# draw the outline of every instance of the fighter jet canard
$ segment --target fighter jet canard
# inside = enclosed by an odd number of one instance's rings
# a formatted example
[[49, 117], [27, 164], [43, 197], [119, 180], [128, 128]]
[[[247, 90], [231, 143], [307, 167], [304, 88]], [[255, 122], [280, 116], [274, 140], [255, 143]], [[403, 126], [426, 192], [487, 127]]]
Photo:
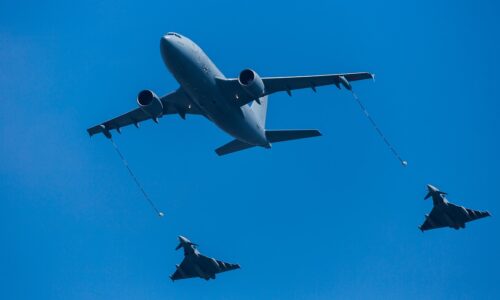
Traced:
[[160, 45], [161, 55], [165, 64], [180, 85], [178, 89], [166, 95], [159, 97], [151, 90], [144, 90], [138, 93], [137, 100], [138, 108], [86, 130], [91, 136], [98, 133], [103, 133], [106, 137], [111, 138], [111, 130], [116, 130], [119, 134], [122, 127], [132, 124], [138, 127], [140, 122], [150, 119], [157, 123], [158, 119], [166, 115], [177, 114], [184, 120], [188, 114], [203, 116], [236, 139], [215, 150], [218, 155], [223, 155], [257, 146], [271, 148], [272, 143], [318, 136], [322, 134], [317, 130], [269, 130], [265, 128], [267, 109], [268, 95], [278, 92], [285, 91], [291, 96], [291, 91], [296, 89], [311, 88], [314, 92], [318, 86], [332, 85], [352, 91], [351, 81], [373, 79], [374, 75], [366, 72], [307, 76], [277, 77], [260, 77], [253, 69], [243, 69], [237, 78], [226, 78], [200, 47], [188, 38], [176, 33], [170, 32], [161, 38]]
[[422, 232], [427, 230], [444, 227], [450, 227], [456, 229], [465, 228], [465, 223], [490, 216], [490, 213], [486, 211], [479, 211], [470, 209], [450, 203], [446, 198], [447, 193], [441, 191], [429, 184], [427, 186], [428, 192], [424, 199], [432, 197], [433, 203], [433, 209], [426, 217], [424, 223], [419, 228]]
[[224, 262], [202, 255], [197, 249], [198, 245], [193, 243], [183, 236], [179, 236], [179, 244], [176, 248], [176, 250], [183, 248], [184, 252], [184, 258], [181, 264], [176, 266], [176, 270], [170, 277], [171, 281], [196, 277], [199, 277], [207, 280], [216, 278], [216, 274], [219, 273], [233, 270], [241, 268], [238, 264], [233, 264]]

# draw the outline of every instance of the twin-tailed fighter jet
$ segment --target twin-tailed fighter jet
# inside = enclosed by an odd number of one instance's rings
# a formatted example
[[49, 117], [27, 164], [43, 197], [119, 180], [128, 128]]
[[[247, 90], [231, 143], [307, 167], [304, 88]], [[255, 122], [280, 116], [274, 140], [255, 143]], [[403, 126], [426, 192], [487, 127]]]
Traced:
[[215, 279], [217, 273], [238, 269], [241, 267], [237, 264], [233, 264], [220, 261], [203, 255], [196, 249], [197, 245], [193, 243], [183, 236], [179, 236], [179, 244], [176, 249], [177, 250], [183, 247], [184, 253], [184, 258], [181, 264], [176, 266], [176, 270], [170, 277], [172, 281], [189, 278], [198, 277], [202, 278], [206, 280]]
[[348, 90], [352, 90], [351, 82], [360, 80], [373, 79], [373, 74], [365, 72], [306, 76], [278, 77], [260, 77], [253, 69], [243, 69], [237, 78], [226, 78], [223, 74], [198, 45], [186, 37], [176, 33], [171, 32], [162, 37], [160, 43], [161, 55], [165, 64], [180, 85], [178, 89], [166, 95], [159, 97], [151, 90], [142, 90], [137, 97], [137, 103], [139, 107], [124, 114], [87, 129], [91, 136], [98, 133], [103, 133], [106, 137], [111, 138], [111, 130], [115, 130], [120, 133], [122, 127], [132, 124], [138, 127], [140, 122], [151, 119], [155, 122], [164, 115], [177, 114], [184, 120], [188, 114], [204, 116], [230, 135], [235, 139], [215, 150], [218, 155], [223, 155], [257, 146], [271, 148], [271, 143], [320, 136], [319, 130], [266, 130], [267, 99], [270, 94], [284, 91], [291, 95], [292, 90], [310, 88], [314, 91], [320, 86], [331, 85], [342, 86]]
[[450, 203], [445, 197], [446, 193], [439, 190], [435, 187], [429, 184], [427, 185], [428, 193], [425, 198], [426, 199], [432, 197], [433, 203], [433, 209], [426, 217], [424, 223], [419, 228], [422, 232], [427, 230], [444, 227], [450, 227], [456, 229], [465, 228], [465, 223], [490, 216], [490, 213], [486, 211], [479, 211], [470, 209]]

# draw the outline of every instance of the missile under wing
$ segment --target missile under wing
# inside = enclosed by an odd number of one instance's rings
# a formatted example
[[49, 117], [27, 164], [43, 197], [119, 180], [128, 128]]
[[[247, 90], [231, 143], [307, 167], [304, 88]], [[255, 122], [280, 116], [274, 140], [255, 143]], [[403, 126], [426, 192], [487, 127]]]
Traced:
[[215, 274], [241, 268], [238, 264], [234, 264], [228, 263], [211, 258], [201, 254], [197, 249], [197, 244], [193, 243], [183, 236], [179, 236], [179, 244], [176, 249], [184, 248], [184, 258], [181, 264], [176, 266], [176, 270], [170, 277], [172, 281], [196, 277], [200, 277], [206, 280], [217, 278]]
[[419, 228], [422, 232], [427, 230], [444, 227], [450, 227], [456, 229], [465, 228], [465, 223], [490, 216], [490, 213], [486, 211], [481, 211], [469, 209], [462, 206], [459, 206], [449, 202], [445, 197], [446, 193], [439, 190], [435, 187], [427, 184], [428, 192], [425, 199], [432, 197], [434, 206], [431, 212], [427, 215], [423, 224]]

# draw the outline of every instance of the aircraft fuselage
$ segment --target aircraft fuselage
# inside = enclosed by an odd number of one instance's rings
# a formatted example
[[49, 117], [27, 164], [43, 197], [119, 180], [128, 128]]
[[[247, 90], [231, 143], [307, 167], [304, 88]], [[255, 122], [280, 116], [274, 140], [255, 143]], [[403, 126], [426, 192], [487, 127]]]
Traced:
[[166, 66], [198, 109], [210, 120], [223, 130], [235, 138], [251, 145], [269, 147], [269, 143], [265, 134], [265, 128], [261, 128], [255, 114], [248, 105], [241, 106], [233, 105], [227, 97], [222, 92], [217, 83], [216, 78], [225, 78], [223, 74], [198, 45], [189, 39], [176, 33], [169, 33], [161, 38], [160, 47], [162, 57]]

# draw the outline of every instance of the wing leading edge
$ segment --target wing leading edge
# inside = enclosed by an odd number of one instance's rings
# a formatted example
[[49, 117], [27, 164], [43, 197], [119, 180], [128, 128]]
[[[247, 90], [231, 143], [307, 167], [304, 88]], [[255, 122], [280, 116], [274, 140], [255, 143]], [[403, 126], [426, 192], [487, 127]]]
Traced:
[[237, 269], [241, 268], [239, 264], [234, 264], [225, 262], [208, 257], [204, 255], [199, 255], [194, 259], [186, 257], [170, 277], [173, 281], [182, 279], [186, 279], [195, 277], [199, 277], [203, 278], [207, 280], [211, 278], [214, 279], [216, 274]]
[[[106, 137], [111, 138], [110, 130], [117, 130], [118, 133], [122, 127], [123, 127], [133, 124], [138, 127], [140, 122], [151, 119], [157, 123], [157, 118], [153, 118], [145, 111], [141, 108], [137, 108], [124, 114], [87, 129], [90, 136], [100, 133], [103, 133]], [[159, 117], [170, 114], [178, 114], [184, 119], [186, 114], [202, 114], [192, 103], [192, 102], [183, 90], [179, 89], [160, 98], [163, 109], [162, 113]]]
[[[262, 81], [264, 84], [264, 93], [260, 97], [274, 93], [284, 91], [291, 95], [291, 91], [294, 90], [306, 88], [310, 88], [316, 91], [316, 87], [328, 85], [334, 85], [339, 88], [343, 85], [348, 91], [352, 89], [350, 82], [359, 80], [374, 79], [374, 74], [366, 72], [359, 72], [357, 73], [352, 73], [330, 74], [322, 75], [300, 76], [278, 77], [263, 77]], [[256, 99], [244, 91], [237, 78], [227, 79], [218, 78], [218, 82], [226, 94], [232, 98], [235, 98], [235, 103], [240, 106], [250, 103]]]

